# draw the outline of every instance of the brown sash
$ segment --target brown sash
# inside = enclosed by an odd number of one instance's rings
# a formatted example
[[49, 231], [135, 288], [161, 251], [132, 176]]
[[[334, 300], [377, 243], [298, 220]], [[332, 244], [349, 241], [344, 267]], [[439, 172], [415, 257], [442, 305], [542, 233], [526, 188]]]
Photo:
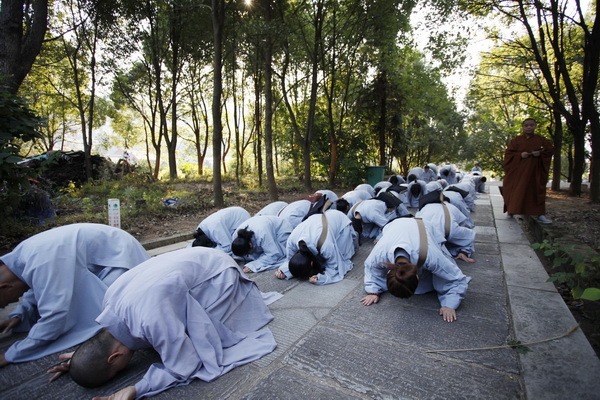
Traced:
[[419, 256], [417, 264], [418, 268], [424, 264], [427, 257], [428, 249], [428, 243], [426, 229], [423, 220], [419, 218], [415, 218], [419, 231], [420, 248], [419, 249]]
[[442, 204], [444, 212], [445, 219], [444, 230], [444, 235], [447, 240], [450, 234], [451, 220], [449, 211], [447, 206], [444, 200], [444, 197], [443, 192], [440, 192], [440, 203]]
[[328, 227], [328, 222], [324, 212], [323, 214], [322, 212], [322, 231], [316, 247], [318, 252], [320, 253], [320, 250], [326, 239], [327, 235]]
[[354, 214], [355, 210], [360, 203], [363, 203], [361, 202], [365, 200], [360, 200], [362, 201], [357, 202], [352, 208], [350, 212], [350, 216], [353, 217], [354, 217]]

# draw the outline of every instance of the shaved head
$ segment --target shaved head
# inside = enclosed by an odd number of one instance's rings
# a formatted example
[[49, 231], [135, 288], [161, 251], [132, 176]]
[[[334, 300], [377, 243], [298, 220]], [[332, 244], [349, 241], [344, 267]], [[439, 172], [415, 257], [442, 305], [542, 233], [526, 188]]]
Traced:
[[112, 379], [119, 371], [125, 367], [131, 356], [132, 352], [128, 356], [126, 360], [119, 360], [124, 362], [115, 363], [111, 361], [111, 356], [119, 346], [123, 346], [120, 342], [113, 337], [106, 329], [102, 329], [99, 333], [87, 341], [80, 345], [71, 358], [69, 371], [71, 376], [76, 383], [85, 387], [92, 388], [100, 386]]

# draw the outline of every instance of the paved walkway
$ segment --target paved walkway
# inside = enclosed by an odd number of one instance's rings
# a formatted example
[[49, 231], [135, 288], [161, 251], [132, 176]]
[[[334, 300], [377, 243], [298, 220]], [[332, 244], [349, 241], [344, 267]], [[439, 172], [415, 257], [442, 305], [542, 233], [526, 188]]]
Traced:
[[[577, 323], [552, 285], [546, 282], [547, 276], [516, 220], [504, 217], [498, 188], [492, 184], [489, 194], [480, 195], [474, 215], [477, 234], [475, 264], [458, 263], [465, 273], [473, 277], [466, 297], [458, 311], [458, 321], [446, 324], [438, 315], [439, 303], [434, 294], [421, 295], [405, 300], [383, 295], [379, 304], [369, 307], [362, 306], [359, 301], [363, 294], [363, 262], [373, 245], [365, 243], [354, 257], [355, 267], [342, 282], [326, 286], [317, 286], [295, 280], [283, 281], [275, 279], [272, 272], [251, 275], [262, 291], [279, 291], [285, 296], [270, 306], [275, 318], [269, 325], [279, 345], [274, 352], [253, 363], [237, 368], [213, 382], [195, 381], [187, 386], [172, 389], [155, 397], [159, 399], [445, 399], [600, 399], [600, 363], [582, 332], [578, 330], [563, 338], [528, 346], [529, 352], [521, 355], [511, 348], [449, 352], [439, 350], [466, 349], [501, 346], [513, 341], [527, 343], [559, 336]], [[77, 399], [112, 393], [118, 388], [135, 383], [157, 356], [148, 351], [136, 353], [131, 365], [119, 378], [102, 388], [90, 390], [79, 387], [66, 376], [49, 385], [45, 371], [56, 362], [54, 356], [33, 362], [15, 365], [0, 370], [0, 399]], [[150, 250], [154, 255], [185, 246], [186, 241]], [[0, 339], [0, 351], [8, 346], [12, 338]]]

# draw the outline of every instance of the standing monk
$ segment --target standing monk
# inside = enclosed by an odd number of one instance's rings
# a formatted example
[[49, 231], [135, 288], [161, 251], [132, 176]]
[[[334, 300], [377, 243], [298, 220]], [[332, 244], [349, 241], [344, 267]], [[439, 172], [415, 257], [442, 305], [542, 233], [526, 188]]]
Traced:
[[551, 160], [554, 148], [552, 142], [541, 136], [534, 133], [537, 123], [533, 118], [526, 118], [522, 124], [522, 134], [512, 139], [505, 151], [504, 164], [505, 174], [503, 184], [504, 211], [511, 217], [515, 214], [531, 215], [536, 216], [539, 223], [552, 223], [545, 216], [545, 204], [546, 188]]

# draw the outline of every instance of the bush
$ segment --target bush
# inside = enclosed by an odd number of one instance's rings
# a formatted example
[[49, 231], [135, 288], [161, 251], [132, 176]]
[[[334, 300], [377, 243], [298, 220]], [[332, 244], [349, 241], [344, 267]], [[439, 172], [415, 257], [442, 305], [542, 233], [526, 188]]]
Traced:
[[5, 92], [0, 91], [0, 181], [9, 187], [14, 188], [27, 182], [27, 174], [31, 172], [18, 167], [17, 163], [23, 159], [20, 154], [21, 144], [42, 138], [42, 133], [38, 130], [42, 126], [43, 120], [34, 114], [20, 98]]
[[600, 290], [595, 286], [600, 286], [600, 255], [596, 252], [587, 252], [576, 249], [574, 245], [563, 245], [545, 240], [541, 243], [535, 243], [531, 245], [532, 248], [542, 250], [544, 255], [552, 259], [552, 269], [556, 271], [549, 277], [548, 282], [553, 282], [561, 284], [565, 284], [571, 289], [571, 293], [574, 299], [581, 299], [595, 301], [600, 299]]

